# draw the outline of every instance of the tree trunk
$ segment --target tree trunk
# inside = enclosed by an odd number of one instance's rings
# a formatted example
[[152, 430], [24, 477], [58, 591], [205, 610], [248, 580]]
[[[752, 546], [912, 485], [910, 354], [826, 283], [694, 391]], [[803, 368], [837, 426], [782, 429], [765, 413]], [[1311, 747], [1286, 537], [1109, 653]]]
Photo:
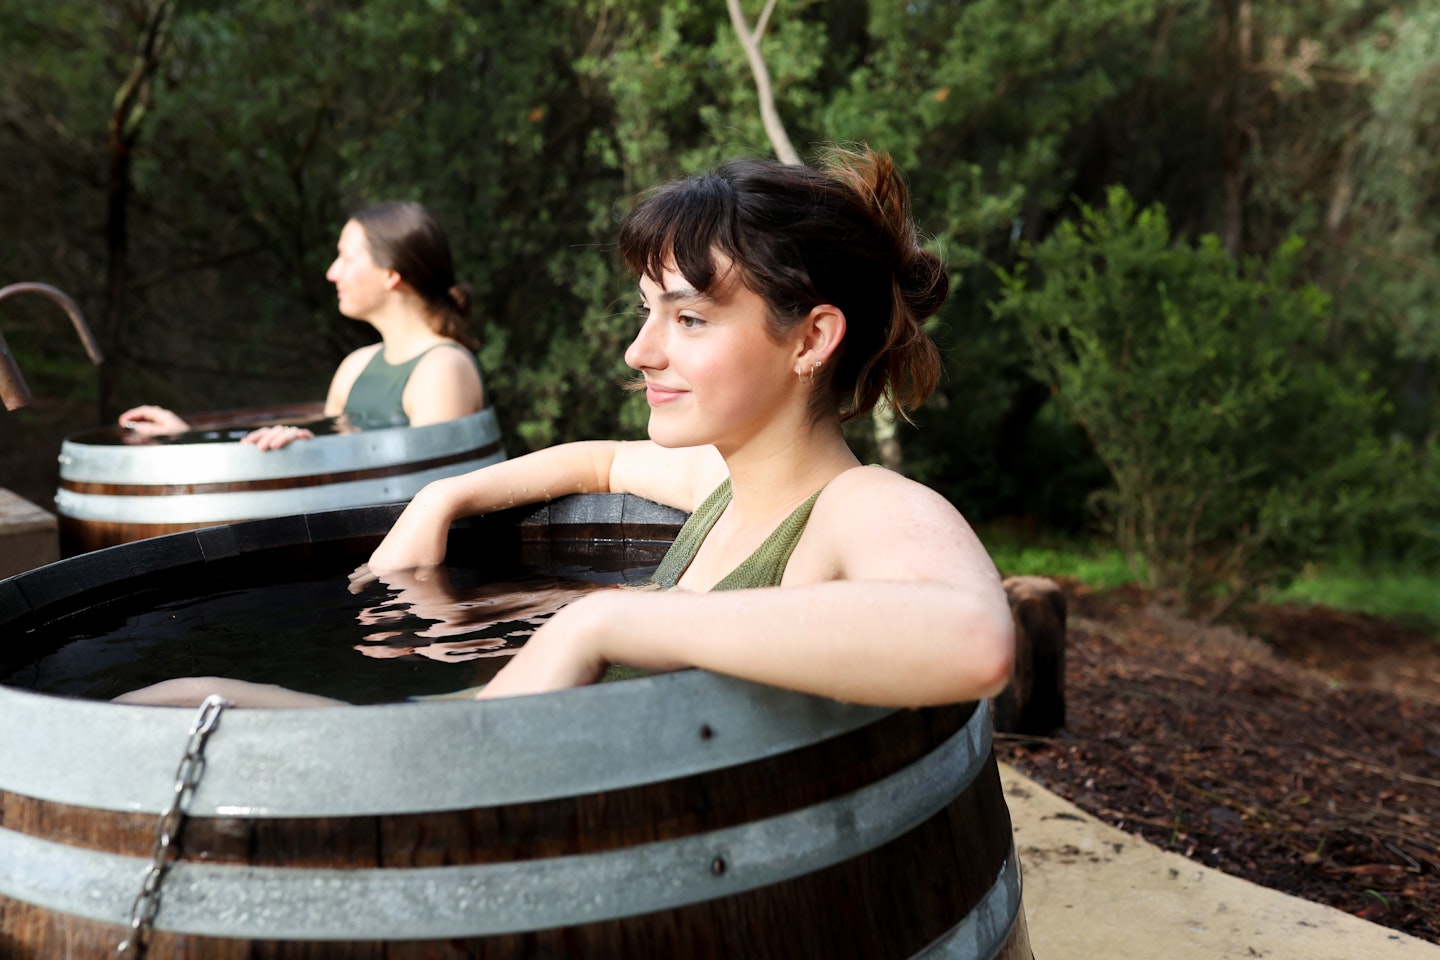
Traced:
[[111, 136], [107, 189], [106, 249], [107, 261], [104, 311], [102, 315], [99, 334], [105, 354], [112, 359], [110, 363], [101, 365], [99, 375], [98, 417], [102, 423], [111, 421], [119, 412], [115, 401], [116, 385], [116, 360], [123, 356], [124, 326], [128, 277], [128, 207], [130, 191], [131, 159], [128, 143]]
[[107, 200], [106, 230], [107, 254], [105, 301], [99, 336], [103, 351], [113, 361], [100, 368], [98, 401], [100, 422], [109, 422], [118, 412], [115, 397], [119, 362], [127, 355], [124, 349], [129, 277], [128, 251], [129, 231], [128, 212], [132, 191], [132, 156], [145, 116], [152, 101], [152, 80], [163, 56], [167, 29], [175, 0], [159, 0], [144, 8], [138, 47], [130, 72], [115, 95], [108, 127], [109, 165], [106, 190]]
[[768, 0], [753, 30], [747, 25], [739, 0], [726, 0], [730, 18], [749, 63], [755, 83], [762, 122], [777, 156], [783, 163], [799, 165], [801, 161], [789, 138], [776, 108], [773, 90], [767, 67], [760, 49], [760, 42], [777, 0]]
[[1245, 195], [1245, 161], [1251, 137], [1247, 115], [1249, 78], [1253, 52], [1252, 0], [1228, 0], [1223, 4], [1222, 59], [1224, 73], [1221, 86], [1220, 123], [1223, 130], [1223, 167], [1224, 222], [1221, 234], [1225, 249], [1233, 257], [1239, 257], [1243, 251]]

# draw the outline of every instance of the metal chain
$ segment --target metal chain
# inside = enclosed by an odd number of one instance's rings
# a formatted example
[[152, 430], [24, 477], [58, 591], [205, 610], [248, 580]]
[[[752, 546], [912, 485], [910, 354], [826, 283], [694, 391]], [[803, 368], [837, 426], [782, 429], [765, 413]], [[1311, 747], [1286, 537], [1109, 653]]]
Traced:
[[175, 843], [183, 826], [189, 804], [203, 771], [204, 763], [203, 753], [207, 739], [218, 723], [222, 711], [230, 703], [218, 695], [209, 695], [202, 703], [189, 729], [185, 751], [177, 769], [171, 798], [159, 817], [156, 836], [140, 892], [133, 902], [128, 935], [117, 947], [116, 957], [143, 959], [148, 947], [148, 938], [160, 906], [161, 883], [175, 856]]

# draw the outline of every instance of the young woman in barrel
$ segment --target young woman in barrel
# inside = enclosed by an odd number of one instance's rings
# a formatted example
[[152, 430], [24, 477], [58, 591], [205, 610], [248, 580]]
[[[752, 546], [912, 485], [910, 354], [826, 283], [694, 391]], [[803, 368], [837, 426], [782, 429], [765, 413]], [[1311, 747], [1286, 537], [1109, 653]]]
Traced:
[[458, 517], [579, 492], [629, 492], [693, 514], [654, 577], [661, 590], [599, 590], [563, 608], [538, 630], [478, 698], [531, 694], [596, 682], [612, 662], [655, 671], [694, 667], [849, 701], [908, 706], [972, 700], [995, 695], [1007, 682], [1013, 655], [1012, 617], [998, 573], [967, 522], [941, 495], [903, 476], [859, 462], [842, 437], [842, 421], [867, 414], [882, 397], [905, 411], [924, 401], [939, 377], [939, 357], [920, 323], [939, 308], [948, 290], [942, 263], [918, 245], [904, 184], [887, 155], [833, 150], [820, 170], [756, 160], [728, 162], [713, 173], [660, 187], [644, 197], [622, 224], [619, 247], [638, 280], [638, 332], [625, 355], [650, 406], [649, 441], [569, 443], [431, 484], [416, 496], [355, 579], [442, 563], [449, 526]]
[[[355, 350], [342, 361], [332, 379], [324, 409], [326, 417], [341, 417], [353, 429], [440, 423], [480, 411], [484, 404], [484, 391], [475, 355], [476, 342], [467, 331], [471, 292], [468, 285], [456, 281], [448, 238], [433, 215], [418, 202], [377, 204], [354, 215], [341, 230], [337, 256], [325, 275], [335, 285], [341, 314], [373, 325], [382, 341]], [[119, 424], [146, 436], [190, 430], [188, 422], [165, 408], [145, 404], [122, 413]], [[265, 451], [315, 436], [305, 427], [281, 424], [256, 429], [242, 439]]]

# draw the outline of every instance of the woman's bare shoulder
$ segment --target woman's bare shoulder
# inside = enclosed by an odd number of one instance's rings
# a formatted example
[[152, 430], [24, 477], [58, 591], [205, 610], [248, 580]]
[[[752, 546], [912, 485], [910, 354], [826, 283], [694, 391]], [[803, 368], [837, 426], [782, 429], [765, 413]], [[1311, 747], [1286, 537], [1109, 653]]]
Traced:
[[957, 509], [941, 494], [918, 482], [879, 466], [854, 467], [833, 479], [817, 502], [811, 521], [819, 547], [830, 555], [833, 573], [843, 578], [906, 579], [931, 579], [937, 571], [989, 567], [989, 559], [974, 532]]
[[476, 358], [474, 352], [457, 341], [449, 339], [443, 339], [437, 344], [422, 355], [421, 363], [433, 363], [458, 364], [472, 367], [476, 366]]
[[478, 367], [473, 353], [456, 341], [445, 341], [423, 353], [416, 365], [416, 372], [424, 376], [439, 376], [447, 378], [460, 378], [479, 381]]
[[483, 387], [473, 355], [461, 345], [452, 341], [446, 341], [421, 356], [406, 385], [402, 402], [413, 426], [418, 426], [446, 421], [479, 411], [484, 405]]
[[872, 465], [854, 467], [836, 476], [825, 489], [820, 502], [830, 501], [827, 505], [850, 515], [867, 515], [892, 516], [898, 514], [930, 515], [936, 519], [945, 518], [962, 519], [952, 504], [939, 493], [923, 484], [883, 467]]

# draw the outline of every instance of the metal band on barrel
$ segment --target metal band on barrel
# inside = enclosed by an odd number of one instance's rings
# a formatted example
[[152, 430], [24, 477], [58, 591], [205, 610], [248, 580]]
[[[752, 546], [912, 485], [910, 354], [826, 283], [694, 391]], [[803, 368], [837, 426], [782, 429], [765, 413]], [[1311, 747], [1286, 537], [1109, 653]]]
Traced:
[[[736, 827], [614, 851], [527, 861], [429, 868], [343, 870], [237, 866], [182, 862], [172, 865], [155, 929], [219, 937], [290, 940], [406, 940], [485, 936], [597, 922], [713, 900], [807, 874], [855, 858], [902, 835], [936, 814], [971, 784], [989, 757], [992, 736], [986, 711], [977, 709], [970, 722], [935, 750], [899, 772], [833, 801]], [[96, 852], [0, 829], [0, 894], [102, 922], [124, 924], [131, 896], [147, 863], [143, 859]]]
[[[189, 808], [192, 816], [310, 817], [421, 813], [552, 799], [657, 782], [749, 762], [826, 740], [875, 721], [893, 711], [815, 698], [694, 669], [529, 697], [499, 700], [232, 711], [207, 750], [207, 772]], [[67, 699], [0, 687], [0, 725], [26, 734], [9, 738], [0, 754], [0, 789], [48, 801], [104, 810], [158, 813], [172, 788], [174, 744], [182, 742], [190, 710]]]
[[1010, 936], [1019, 917], [1022, 899], [1021, 871], [1013, 844], [997, 879], [981, 900], [957, 925], [926, 948], [913, 956], [910, 960], [972, 960], [997, 956]]
[[143, 524], [192, 523], [221, 523], [409, 500], [430, 481], [467, 472], [505, 459], [504, 452], [432, 469], [375, 479], [255, 491], [154, 496], [120, 496], [105, 494], [85, 494], [59, 488], [54, 499], [58, 514], [75, 520]]

